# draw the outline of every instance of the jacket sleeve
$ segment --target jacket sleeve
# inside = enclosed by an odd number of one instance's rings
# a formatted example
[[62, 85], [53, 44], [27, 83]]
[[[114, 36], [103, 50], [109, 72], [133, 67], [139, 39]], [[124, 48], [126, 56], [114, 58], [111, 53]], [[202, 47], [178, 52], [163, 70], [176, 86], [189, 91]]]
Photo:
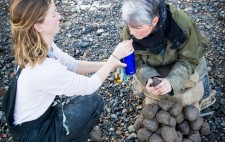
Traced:
[[181, 27], [185, 25], [189, 27], [187, 31], [184, 31], [189, 39], [182, 45], [180, 49], [178, 49], [178, 58], [171, 71], [166, 78], [169, 80], [173, 89], [173, 94], [177, 94], [182, 88], [187, 80], [188, 80], [190, 76], [194, 71], [196, 67], [199, 63], [199, 58], [200, 44], [198, 39], [199, 37], [198, 33], [197, 35], [198, 29], [195, 24], [190, 18], [189, 21], [183, 23], [184, 25], [180, 25]]
[[[148, 65], [147, 66], [143, 60], [141, 55], [135, 53], [136, 75], [139, 81], [145, 86], [149, 78], [156, 76], [160, 76], [156, 70], [156, 69]], [[132, 37], [130, 36], [128, 28], [126, 25], [123, 29], [123, 30], [120, 37], [121, 41], [128, 40]]]
[[149, 79], [155, 76], [161, 77], [160, 76], [158, 72], [157, 72], [155, 68], [148, 65], [144, 63], [144, 62], [141, 57], [141, 55], [136, 55], [135, 53], [136, 69], [136, 75], [139, 81], [145, 86], [148, 80]]

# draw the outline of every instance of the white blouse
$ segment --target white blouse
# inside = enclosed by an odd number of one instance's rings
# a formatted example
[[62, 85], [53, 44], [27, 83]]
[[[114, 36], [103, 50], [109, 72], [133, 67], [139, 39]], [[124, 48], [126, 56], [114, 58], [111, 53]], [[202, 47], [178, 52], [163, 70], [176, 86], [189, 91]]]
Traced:
[[14, 118], [14, 124], [16, 125], [25, 122], [34, 120], [41, 116], [49, 107], [53, 101], [56, 95], [64, 95], [68, 96], [79, 95], [89, 95], [95, 92], [102, 84], [102, 83], [99, 77], [95, 75], [88, 77], [81, 75], [75, 73], [79, 65], [77, 60], [65, 53], [61, 50], [53, 43], [52, 47], [52, 51], [50, 51], [49, 56], [52, 58], [48, 58], [41, 64], [37, 64], [32, 68], [27, 65], [22, 71], [18, 79], [16, 99], [15, 105]]

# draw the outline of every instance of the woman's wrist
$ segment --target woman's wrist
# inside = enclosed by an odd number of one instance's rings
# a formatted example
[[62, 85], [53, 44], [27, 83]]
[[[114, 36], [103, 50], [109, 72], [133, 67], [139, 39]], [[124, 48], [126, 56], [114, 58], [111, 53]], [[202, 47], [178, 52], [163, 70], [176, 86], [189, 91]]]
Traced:
[[121, 61], [115, 57], [113, 56], [115, 55], [110, 55], [110, 56], [107, 62], [109, 62], [112, 66], [113, 64], [113, 67], [117, 66], [119, 64], [117, 63]]
[[112, 53], [111, 55], [120, 61], [120, 59]]

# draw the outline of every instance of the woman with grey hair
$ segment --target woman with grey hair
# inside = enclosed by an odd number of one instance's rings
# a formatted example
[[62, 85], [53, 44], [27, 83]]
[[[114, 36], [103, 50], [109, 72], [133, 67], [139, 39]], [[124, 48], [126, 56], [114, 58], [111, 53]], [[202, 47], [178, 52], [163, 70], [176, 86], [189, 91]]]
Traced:
[[[147, 98], [153, 98], [158, 100], [165, 97], [175, 98], [184, 105], [189, 104], [196, 104], [200, 108], [198, 104], [201, 99], [206, 98], [216, 93], [210, 89], [206, 63], [204, 56], [209, 48], [207, 44], [209, 40], [200, 31], [192, 20], [187, 14], [180, 10], [177, 10], [174, 6], [165, 4], [165, 2], [161, 0], [126, 0], [122, 7], [122, 19], [126, 24], [121, 35], [121, 40], [133, 39], [133, 46], [135, 50], [135, 56], [137, 73], [134, 77], [133, 86], [134, 86], [133, 91], [135, 92], [138, 90], [144, 91]], [[159, 85], [153, 86], [153, 78], [157, 77], [160, 81]]]

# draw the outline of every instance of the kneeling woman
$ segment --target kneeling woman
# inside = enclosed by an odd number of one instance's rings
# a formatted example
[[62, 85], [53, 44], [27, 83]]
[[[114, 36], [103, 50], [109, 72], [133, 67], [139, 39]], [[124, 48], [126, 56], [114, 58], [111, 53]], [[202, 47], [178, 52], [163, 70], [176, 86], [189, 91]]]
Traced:
[[[126, 24], [121, 35], [121, 39], [124, 40], [133, 39], [133, 45], [135, 54], [136, 66], [137, 70], [136, 77], [134, 77], [134, 92], [137, 90], [144, 90], [145, 94], [150, 101], [157, 103], [157, 100], [166, 97], [180, 101], [183, 105], [194, 104], [201, 109], [206, 107], [215, 102], [215, 101], [203, 103], [203, 100], [211, 98], [215, 93], [215, 91], [211, 91], [208, 75], [205, 57], [204, 56], [209, 48], [208, 43], [208, 39], [201, 32], [192, 20], [187, 14], [171, 5], [166, 4], [163, 0], [126, 0], [122, 7], [122, 19]], [[154, 77], [158, 77], [161, 83], [154, 87], [152, 86]]]
[[[14, 46], [13, 51], [18, 66], [18, 70], [6, 95], [3, 102], [3, 108], [7, 118], [10, 131], [15, 142], [23, 142], [27, 141], [31, 142], [58, 142], [56, 141], [64, 142], [75, 141], [80, 142], [87, 141], [88, 134], [96, 123], [103, 109], [103, 99], [96, 91], [114, 68], [118, 66], [127, 66], [118, 60], [130, 54], [133, 50], [131, 41], [126, 41], [119, 44], [106, 62], [94, 62], [80, 61], [76, 60], [64, 52], [55, 45], [53, 41], [54, 37], [59, 30], [59, 25], [61, 17], [57, 11], [53, 0], [13, 0], [10, 5], [10, 16], [13, 41]], [[79, 74], [85, 74], [87, 73], [94, 73], [90, 78]]]

